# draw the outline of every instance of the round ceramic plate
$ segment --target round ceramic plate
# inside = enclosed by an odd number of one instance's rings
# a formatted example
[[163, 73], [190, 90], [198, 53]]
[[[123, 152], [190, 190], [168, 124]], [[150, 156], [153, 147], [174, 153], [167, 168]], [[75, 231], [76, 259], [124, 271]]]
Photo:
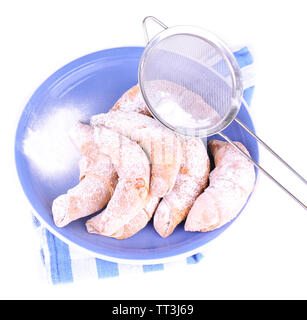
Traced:
[[[58, 150], [54, 150], [58, 127], [63, 131], [63, 124], [79, 120], [85, 121], [89, 119], [91, 115], [108, 111], [125, 91], [137, 83], [138, 64], [144, 48], [140, 47], [123, 47], [100, 51], [80, 58], [63, 67], [47, 79], [35, 92], [26, 106], [22, 114], [18, 125], [15, 142], [15, 155], [16, 165], [20, 181], [25, 194], [29, 201], [37, 218], [54, 234], [67, 243], [76, 245], [97, 257], [111, 261], [135, 263], [159, 263], [171, 260], [197, 252], [201, 247], [216, 237], [229, 227], [233, 221], [218, 229], [204, 233], [193, 233], [184, 231], [183, 224], [179, 225], [171, 236], [165, 239], [161, 238], [155, 231], [151, 221], [145, 228], [129, 239], [119, 240], [87, 233], [85, 223], [88, 217], [77, 220], [62, 228], [57, 228], [53, 221], [51, 209], [53, 200], [78, 183], [79, 175], [77, 159], [71, 155], [75, 153], [64, 136], [63, 145]], [[224, 132], [232, 139], [241, 142], [246, 146], [254, 160], [258, 161], [258, 144], [234, 121]], [[254, 131], [254, 126], [246, 108], [243, 105], [237, 117]], [[35, 142], [33, 149], [29, 148], [29, 139]], [[47, 151], [53, 150], [52, 155]], [[31, 152], [36, 154], [36, 159]]]

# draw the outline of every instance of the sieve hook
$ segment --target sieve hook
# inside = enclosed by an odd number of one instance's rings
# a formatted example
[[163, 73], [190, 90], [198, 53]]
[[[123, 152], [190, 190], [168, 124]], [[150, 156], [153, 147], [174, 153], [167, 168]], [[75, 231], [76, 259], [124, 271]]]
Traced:
[[147, 44], [149, 42], [149, 38], [147, 29], [146, 24], [148, 20], [151, 20], [160, 25], [163, 29], [167, 29], [168, 27], [162, 22], [156, 18], [152, 16], [148, 16], [144, 18], [143, 22], [143, 26], [144, 36]]

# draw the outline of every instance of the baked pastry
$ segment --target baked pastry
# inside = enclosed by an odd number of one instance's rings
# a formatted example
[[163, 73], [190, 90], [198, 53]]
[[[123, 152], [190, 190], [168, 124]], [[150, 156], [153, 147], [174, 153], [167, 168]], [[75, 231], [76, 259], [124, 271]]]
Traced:
[[[149, 195], [148, 197], [146, 206], [142, 209], [128, 222], [118, 230], [110, 236], [119, 239], [124, 239], [128, 238], [132, 236], [145, 227], [151, 219], [154, 212], [158, 204], [160, 199], [157, 197], [153, 197]], [[104, 235], [100, 230], [100, 220], [103, 214], [104, 216], [104, 211], [87, 221], [86, 225], [88, 233], [94, 233]]]
[[146, 105], [138, 85], [135, 85], [124, 93], [115, 104], [111, 110], [109, 111], [114, 111], [119, 110], [129, 112], [135, 112], [143, 114], [148, 116], [152, 116], [151, 115]]
[[78, 123], [70, 133], [72, 140], [80, 150], [82, 154], [82, 158], [79, 162], [80, 174], [80, 181], [78, 185], [73, 188], [68, 190], [66, 194], [61, 195], [54, 200], [52, 206], [52, 211], [55, 224], [59, 227], [63, 227], [75, 220], [87, 216], [100, 210], [108, 203], [114, 191], [118, 178], [116, 171], [109, 158], [105, 155], [99, 152], [99, 149], [94, 141], [94, 130], [91, 126], [80, 123]]
[[[148, 158], [142, 149], [138, 144], [123, 136], [115, 132], [104, 127], [95, 127], [95, 141], [99, 148], [100, 152], [110, 157], [111, 161], [115, 168], [119, 177], [114, 193], [107, 206], [103, 214], [99, 215], [99, 220], [96, 224], [96, 228], [99, 233], [107, 236], [111, 236], [119, 230], [140, 212], [146, 205], [148, 198], [149, 191], [150, 169]], [[91, 224], [90, 219], [87, 223], [87, 227]]]
[[163, 126], [156, 120], [147, 116], [133, 112], [125, 112], [117, 109], [116, 111], [98, 115], [91, 117], [91, 125], [96, 126], [104, 126], [117, 132], [125, 136], [138, 143], [144, 149], [152, 163], [151, 173], [150, 192], [152, 196], [162, 197], [171, 191], [175, 183], [178, 172], [182, 162], [182, 139], [178, 136]]
[[[196, 200], [189, 213], [185, 223], [185, 231], [197, 231], [206, 232], [220, 227], [233, 219], [240, 211], [246, 202], [254, 187], [255, 181], [255, 172], [253, 164], [245, 158], [229, 143], [217, 140], [210, 140], [208, 145], [215, 161], [215, 168], [210, 174], [209, 181], [209, 186]], [[239, 141], [234, 143], [248, 154], [247, 150]]]
[[156, 209], [160, 199], [161, 198], [150, 196], [149, 195], [146, 206], [132, 219], [124, 226], [121, 235], [118, 231], [116, 238], [119, 239], [124, 239], [128, 238], [132, 236], [145, 227], [147, 224], [151, 219]]
[[192, 138], [185, 138], [183, 145], [184, 160], [181, 166], [174, 186], [171, 192], [162, 199], [154, 215], [154, 229], [163, 237], [167, 237], [172, 234], [177, 225], [185, 219], [195, 200], [203, 191], [207, 185], [210, 169], [210, 163], [206, 148], [200, 139]]
[[[164, 80], [147, 80], [143, 85], [150, 103], [154, 108], [155, 112], [163, 119], [167, 120], [168, 124], [174, 127], [182, 127], [186, 128], [186, 134], [188, 131], [190, 136], [197, 132], [195, 128], [195, 124], [197, 120], [197, 126], [206, 127], [211, 127], [221, 119], [220, 115], [210, 105], [206, 103], [203, 97], [192, 90], [187, 89], [188, 85], [180, 85], [172, 81]], [[212, 105], [216, 104], [216, 101], [211, 101]], [[197, 85], [193, 88], [197, 91]], [[209, 101], [210, 101], [210, 97], [206, 97]]]

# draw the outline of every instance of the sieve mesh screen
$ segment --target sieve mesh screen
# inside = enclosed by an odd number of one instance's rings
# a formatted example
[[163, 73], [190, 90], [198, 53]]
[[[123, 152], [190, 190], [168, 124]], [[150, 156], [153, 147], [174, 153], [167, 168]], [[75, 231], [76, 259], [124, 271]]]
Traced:
[[204, 130], [208, 130], [219, 123], [227, 115], [232, 104], [232, 94], [231, 71], [223, 56], [217, 48], [213, 46], [210, 42], [196, 36], [188, 34], [175, 34], [160, 41], [147, 52], [145, 61], [142, 67], [142, 86], [143, 92], [152, 109], [164, 119], [167, 123], [176, 128], [183, 128], [192, 129], [201, 128]]

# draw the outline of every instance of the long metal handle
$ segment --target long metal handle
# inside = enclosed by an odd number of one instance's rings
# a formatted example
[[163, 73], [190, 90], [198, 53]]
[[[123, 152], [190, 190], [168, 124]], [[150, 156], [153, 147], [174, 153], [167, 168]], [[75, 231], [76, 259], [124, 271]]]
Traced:
[[220, 132], [219, 135], [223, 138], [239, 151], [244, 157], [250, 161], [262, 172], [274, 182], [290, 196], [295, 200], [306, 210], [307, 210], [307, 206], [302, 202], [287, 189], [272, 176], [263, 168], [257, 163], [247, 154], [230, 139], [227, 136]]
[[144, 35], [146, 42], [146, 44], [150, 41], [148, 35], [148, 33], [146, 24], [148, 20], [151, 20], [160, 25], [163, 29], [167, 29], [168, 27], [162, 22], [156, 18], [152, 16], [148, 16], [144, 18], [143, 23], [143, 27]]
[[[236, 117], [234, 120], [244, 129], [253, 137], [262, 145], [282, 163], [291, 171], [300, 179], [307, 185], [307, 182], [305, 178], [301, 175], [293, 168], [283, 159], [274, 151], [261, 139], [251, 130], [244, 124], [238, 119]], [[248, 109], [248, 106], [245, 100], [242, 97], [242, 101], [246, 108]]]

